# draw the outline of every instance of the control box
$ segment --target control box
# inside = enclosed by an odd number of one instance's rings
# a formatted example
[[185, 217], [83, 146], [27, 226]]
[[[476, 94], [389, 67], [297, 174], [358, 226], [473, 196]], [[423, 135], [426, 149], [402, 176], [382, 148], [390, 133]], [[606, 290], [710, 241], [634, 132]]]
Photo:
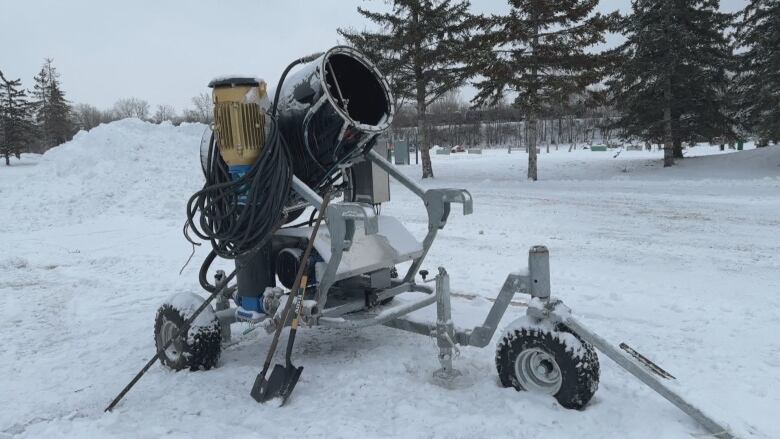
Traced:
[[[366, 160], [351, 165], [352, 173], [354, 196], [354, 201], [362, 202], [372, 204], [379, 204], [390, 201], [389, 174], [375, 164]], [[386, 157], [388, 144], [386, 138], [380, 138], [372, 149], [383, 157]]]

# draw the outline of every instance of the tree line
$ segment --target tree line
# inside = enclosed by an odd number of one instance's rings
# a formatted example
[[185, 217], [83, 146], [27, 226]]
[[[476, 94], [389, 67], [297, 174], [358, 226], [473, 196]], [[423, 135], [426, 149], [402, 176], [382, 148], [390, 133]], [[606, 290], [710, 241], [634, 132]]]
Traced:
[[[517, 110], [513, 118], [525, 126], [529, 162], [527, 178], [537, 180], [537, 145], [550, 114], [557, 114], [559, 138], [566, 119], [574, 129], [578, 106], [606, 107], [611, 113], [597, 122], [602, 133], [615, 133], [624, 139], [664, 144], [664, 167], [682, 157], [682, 143], [754, 135], [759, 145], [780, 141], [780, 0], [753, 0], [737, 14], [720, 13], [718, 0], [633, 0], [629, 14], [595, 12], [599, 0], [509, 0], [508, 14], [473, 14], [469, 0], [391, 0], [391, 12], [377, 12], [358, 6], [358, 10], [377, 30], [338, 29], [346, 41], [366, 53], [388, 77], [400, 107], [411, 106], [421, 151], [423, 178], [433, 177], [429, 150], [442, 125], [434, 127], [429, 109], [444, 95], [470, 82], [478, 92], [469, 105], [475, 111], [507, 106]], [[621, 34], [625, 40], [617, 48], [599, 51], [607, 33]]]
[[177, 125], [184, 122], [210, 123], [212, 121], [211, 98], [208, 93], [202, 93], [192, 98], [192, 107], [178, 114], [172, 105], [159, 105], [153, 110], [147, 101], [135, 97], [119, 99], [110, 109], [100, 109], [92, 105], [82, 103], [73, 105], [66, 97], [61, 85], [60, 76], [51, 59], [44, 59], [40, 72], [33, 78], [33, 89], [24, 89], [20, 78], [11, 79], [0, 69], [0, 157], [4, 158], [6, 165], [10, 165], [10, 159], [15, 155], [18, 159], [23, 152], [42, 153], [51, 148], [69, 140], [80, 130], [89, 130], [101, 124], [127, 118], [137, 118], [155, 123], [170, 122]]
[[[454, 90], [431, 104], [425, 117], [430, 126], [428, 138], [432, 146], [447, 145], [483, 146], [490, 148], [502, 147], [511, 152], [512, 148], [528, 150], [530, 141], [527, 121], [523, 120], [522, 111], [515, 106], [505, 103], [489, 107], [474, 108], [460, 98], [459, 90]], [[556, 149], [565, 144], [570, 151], [577, 148], [579, 144], [591, 144], [595, 142], [610, 144], [616, 143], [622, 132], [613, 126], [618, 114], [614, 108], [597, 102], [585, 95], [570, 96], [566, 106], [545, 106], [539, 116], [536, 143], [538, 148]], [[413, 107], [405, 106], [398, 109], [388, 136], [393, 138], [408, 139], [413, 143], [419, 143], [420, 135], [416, 122], [417, 113]]]
[[[490, 143], [513, 137], [528, 149], [528, 179], [537, 179], [537, 144], [548, 139], [557, 145], [568, 133], [569, 138], [617, 135], [624, 139], [664, 145], [664, 166], [671, 166], [682, 154], [682, 143], [753, 136], [760, 146], [780, 139], [780, 0], [751, 0], [743, 10], [733, 14], [720, 13], [718, 0], [632, 0], [629, 14], [595, 12], [599, 0], [509, 0], [508, 14], [474, 14], [468, 0], [390, 0], [391, 12], [375, 12], [359, 6], [357, 11], [379, 30], [338, 29], [345, 40], [369, 56], [388, 77], [400, 110], [394, 128], [414, 128], [421, 149], [423, 178], [434, 177], [429, 148], [444, 135]], [[30, 91], [0, 71], [0, 153], [6, 160], [25, 151], [41, 152], [72, 137], [76, 131], [121, 118], [135, 117], [156, 122], [211, 121], [211, 98], [205, 93], [193, 98], [193, 107], [178, 115], [172, 106], [160, 105], [153, 111], [147, 102], [136, 98], [120, 99], [111, 109], [103, 110], [87, 104], [72, 105], [66, 98], [56, 70], [47, 58]], [[450, 93], [469, 83], [478, 91], [467, 107], [440, 111]], [[625, 41], [616, 48], [598, 51], [607, 33], [621, 34]]]

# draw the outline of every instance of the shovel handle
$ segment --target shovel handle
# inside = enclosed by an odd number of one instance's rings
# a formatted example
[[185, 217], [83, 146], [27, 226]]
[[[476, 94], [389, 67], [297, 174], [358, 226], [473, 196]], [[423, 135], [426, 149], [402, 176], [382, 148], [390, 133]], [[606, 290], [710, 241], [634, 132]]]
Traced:
[[293, 330], [297, 330], [298, 325], [300, 316], [302, 312], [304, 296], [306, 288], [308, 284], [308, 277], [305, 273], [301, 279], [301, 284], [299, 288], [297, 297], [299, 298], [296, 311], [294, 317], [293, 315], [292, 328]]
[[[304, 275], [308, 260], [310, 256], [320, 226], [325, 217], [327, 209], [331, 199], [331, 193], [327, 192], [324, 197], [321, 207], [319, 209], [319, 214], [314, 226], [302, 258], [302, 262], [298, 269], [292, 291], [296, 291], [300, 287], [302, 278]], [[265, 359], [262, 370], [259, 376], [262, 380], [265, 377], [277, 347], [280, 335], [283, 328], [289, 319], [292, 312], [292, 297], [290, 297], [286, 304], [282, 314], [282, 321], [278, 323], [275, 333]], [[290, 334], [294, 339], [294, 332]]]
[[291, 367], [291, 355], [299, 323], [299, 319], [301, 314], [305, 290], [307, 285], [308, 279], [306, 274], [304, 274], [301, 279], [301, 283], [297, 297], [298, 298], [298, 302], [292, 322], [287, 345], [285, 358], [287, 366]]

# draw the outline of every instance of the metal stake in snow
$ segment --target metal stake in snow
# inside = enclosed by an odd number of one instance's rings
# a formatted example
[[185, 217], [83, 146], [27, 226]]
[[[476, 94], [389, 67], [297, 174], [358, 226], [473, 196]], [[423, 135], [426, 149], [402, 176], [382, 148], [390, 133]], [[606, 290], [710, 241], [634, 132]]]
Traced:
[[570, 315], [563, 323], [614, 361], [619, 365], [695, 420], [711, 433], [713, 437], [720, 439], [733, 439], [734, 437], [726, 428], [694, 406], [673, 390], [668, 387], [645, 369], [632, 361], [599, 335], [589, 330]]
[[148, 370], [160, 357], [161, 353], [167, 349], [177, 340], [188, 332], [191, 325], [195, 320], [209, 305], [216, 297], [225, 292], [228, 284], [236, 274], [238, 270], [234, 270], [232, 273], [222, 280], [214, 291], [193, 313], [184, 323], [179, 329], [175, 336], [171, 337], [119, 393], [105, 409], [104, 412], [110, 412], [123, 398]]

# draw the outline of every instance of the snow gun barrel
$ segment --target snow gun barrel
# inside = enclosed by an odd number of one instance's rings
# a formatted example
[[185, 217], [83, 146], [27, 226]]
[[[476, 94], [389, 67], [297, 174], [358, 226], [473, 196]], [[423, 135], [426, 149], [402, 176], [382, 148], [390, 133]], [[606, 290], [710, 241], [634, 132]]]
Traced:
[[[339, 165], [349, 163], [373, 146], [377, 137], [390, 126], [395, 111], [395, 107], [388, 82], [372, 62], [355, 49], [343, 45], [332, 48], [313, 60], [302, 65], [277, 87], [281, 87], [277, 104], [277, 119], [280, 131], [287, 143], [294, 173], [299, 179], [322, 194], [331, 184]], [[275, 96], [275, 90], [271, 90], [269, 96]]]

